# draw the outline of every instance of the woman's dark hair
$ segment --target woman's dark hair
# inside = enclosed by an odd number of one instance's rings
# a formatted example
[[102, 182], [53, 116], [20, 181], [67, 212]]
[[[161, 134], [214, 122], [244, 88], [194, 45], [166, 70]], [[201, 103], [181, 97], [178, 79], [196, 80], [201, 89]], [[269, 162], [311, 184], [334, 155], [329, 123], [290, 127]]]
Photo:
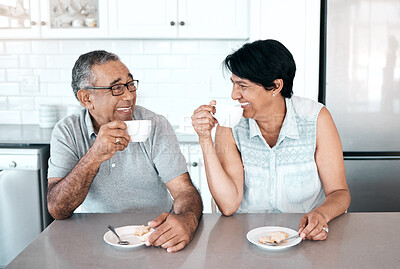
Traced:
[[92, 51], [81, 55], [76, 62], [72, 70], [72, 80], [71, 84], [75, 97], [79, 100], [77, 96], [77, 92], [81, 89], [87, 86], [93, 86], [90, 84], [93, 79], [93, 74], [91, 68], [95, 65], [101, 65], [110, 61], [115, 61], [120, 60], [118, 56], [112, 53], [102, 50], [95, 50], [97, 51]]
[[276, 40], [269, 39], [267, 40], [259, 40], [252, 43], [247, 43], [235, 52], [227, 56], [222, 64], [234, 74], [239, 77], [249, 80], [264, 87], [267, 91], [275, 88], [274, 79], [283, 79], [283, 88], [281, 91], [281, 95], [286, 98], [290, 98], [293, 93], [292, 87], [296, 69], [295, 62], [291, 53], [285, 46]]

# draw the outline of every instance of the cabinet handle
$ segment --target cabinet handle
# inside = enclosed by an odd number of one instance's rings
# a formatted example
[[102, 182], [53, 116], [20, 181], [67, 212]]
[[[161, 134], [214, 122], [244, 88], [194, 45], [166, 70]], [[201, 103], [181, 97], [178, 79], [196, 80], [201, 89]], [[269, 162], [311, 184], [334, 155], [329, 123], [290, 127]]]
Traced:
[[174, 20], [173, 22], [172, 20], [170, 23], [171, 26], [174, 26], [175, 24]]
[[185, 24], [184, 20], [183, 22], [182, 20], [180, 23], [181, 26], [184, 26]]
[[31, 21], [31, 25], [33, 26], [37, 25], [36, 21]]
[[193, 162], [192, 165], [193, 167], [197, 167], [198, 165], [198, 163], [197, 162]]
[[41, 25], [43, 26], [47, 24], [46, 23], [45, 21], [41, 21]]

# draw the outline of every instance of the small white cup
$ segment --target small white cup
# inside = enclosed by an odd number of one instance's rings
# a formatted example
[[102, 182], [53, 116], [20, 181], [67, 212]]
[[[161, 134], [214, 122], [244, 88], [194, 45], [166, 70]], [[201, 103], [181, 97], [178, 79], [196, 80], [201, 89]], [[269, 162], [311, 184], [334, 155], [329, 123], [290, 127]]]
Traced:
[[133, 120], [131, 121], [124, 121], [127, 125], [127, 131], [131, 138], [131, 142], [142, 142], [146, 141], [150, 134], [151, 130], [151, 120]]
[[218, 104], [214, 107], [216, 107], [216, 112], [213, 116], [217, 119], [220, 126], [232, 128], [238, 124], [239, 123], [243, 113], [243, 109], [241, 106], [237, 105]]

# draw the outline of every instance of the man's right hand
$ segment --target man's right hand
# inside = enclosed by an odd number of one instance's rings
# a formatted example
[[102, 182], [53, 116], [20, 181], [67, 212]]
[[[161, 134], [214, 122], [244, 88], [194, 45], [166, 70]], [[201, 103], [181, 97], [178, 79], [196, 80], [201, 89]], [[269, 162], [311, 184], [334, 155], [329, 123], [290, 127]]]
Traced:
[[103, 162], [109, 159], [114, 155], [116, 151], [123, 151], [128, 145], [130, 141], [130, 137], [126, 130], [127, 126], [123, 121], [116, 120], [111, 122], [107, 124], [102, 125], [99, 130], [97, 137], [93, 145], [89, 151], [92, 156], [95, 156], [98, 161]]

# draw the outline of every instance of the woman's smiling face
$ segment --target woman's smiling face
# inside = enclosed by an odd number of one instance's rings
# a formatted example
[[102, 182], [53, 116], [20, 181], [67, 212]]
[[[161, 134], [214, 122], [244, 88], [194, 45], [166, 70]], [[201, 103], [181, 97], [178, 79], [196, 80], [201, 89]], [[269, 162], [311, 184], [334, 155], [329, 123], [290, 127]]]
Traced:
[[263, 112], [267, 108], [271, 105], [273, 96], [272, 97], [273, 91], [268, 91], [262, 86], [251, 81], [247, 79], [241, 78], [232, 73], [231, 79], [233, 86], [231, 95], [232, 99], [240, 102], [243, 109], [243, 117], [248, 118], [252, 118], [256, 120], [261, 119], [266, 116]]

